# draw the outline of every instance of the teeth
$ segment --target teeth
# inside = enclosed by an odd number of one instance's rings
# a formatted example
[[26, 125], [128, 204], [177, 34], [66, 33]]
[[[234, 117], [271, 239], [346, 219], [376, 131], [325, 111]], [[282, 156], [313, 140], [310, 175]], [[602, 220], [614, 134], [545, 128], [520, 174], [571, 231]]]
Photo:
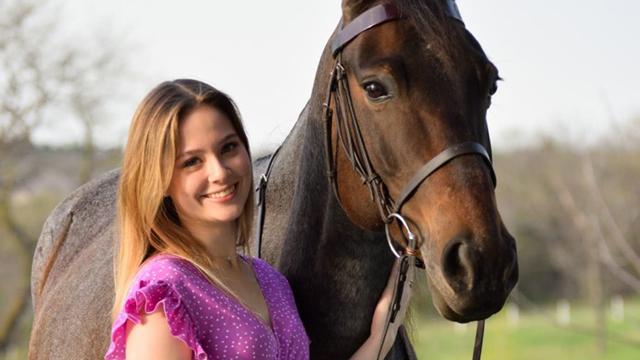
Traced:
[[219, 192], [212, 193], [205, 195], [205, 197], [214, 199], [221, 198], [227, 196], [235, 191], [236, 187], [236, 185], [233, 185]]

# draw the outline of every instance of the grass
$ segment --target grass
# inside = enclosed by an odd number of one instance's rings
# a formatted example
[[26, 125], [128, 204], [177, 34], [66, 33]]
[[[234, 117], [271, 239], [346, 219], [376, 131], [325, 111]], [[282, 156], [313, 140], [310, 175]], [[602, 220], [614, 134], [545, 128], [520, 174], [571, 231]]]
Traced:
[[[640, 299], [625, 303], [625, 319], [621, 322], [607, 318], [606, 335], [606, 344], [604, 352], [600, 351], [596, 342], [594, 316], [586, 306], [573, 306], [570, 325], [560, 326], [554, 320], [554, 307], [533, 313], [521, 313], [519, 321], [517, 325], [507, 317], [505, 309], [486, 321], [482, 359], [512, 360], [545, 360], [560, 359], [599, 360], [640, 360]], [[464, 325], [455, 325], [432, 315], [428, 319], [413, 319], [413, 343], [419, 359], [438, 360], [471, 359], [475, 334], [475, 323]]]
[[[599, 353], [595, 337], [593, 316], [586, 306], [575, 306], [572, 310], [572, 323], [564, 328], [554, 322], [554, 308], [546, 308], [534, 313], [521, 313], [518, 325], [509, 320], [505, 310], [487, 320], [486, 325], [482, 359], [487, 360], [611, 360], [640, 360], [640, 298], [631, 301], [625, 301], [625, 320], [620, 322], [607, 319], [607, 338], [606, 349], [603, 354]], [[475, 329], [475, 323], [464, 325], [454, 324], [432, 314], [417, 313], [412, 320], [412, 337], [414, 346], [419, 359], [436, 360], [471, 360]], [[31, 318], [25, 319], [21, 333], [25, 337], [4, 355], [0, 354], [0, 360], [15, 360], [27, 358], [27, 337]]]

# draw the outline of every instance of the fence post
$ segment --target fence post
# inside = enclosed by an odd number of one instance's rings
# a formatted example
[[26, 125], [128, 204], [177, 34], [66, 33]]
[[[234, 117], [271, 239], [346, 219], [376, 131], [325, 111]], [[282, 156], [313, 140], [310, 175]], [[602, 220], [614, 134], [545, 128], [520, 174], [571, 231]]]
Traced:
[[556, 320], [560, 326], [568, 326], [570, 323], [570, 304], [568, 300], [564, 299], [557, 301], [556, 312]]
[[620, 295], [616, 295], [611, 299], [610, 308], [610, 312], [612, 320], [616, 322], [623, 322], [624, 320], [624, 300], [622, 296]]

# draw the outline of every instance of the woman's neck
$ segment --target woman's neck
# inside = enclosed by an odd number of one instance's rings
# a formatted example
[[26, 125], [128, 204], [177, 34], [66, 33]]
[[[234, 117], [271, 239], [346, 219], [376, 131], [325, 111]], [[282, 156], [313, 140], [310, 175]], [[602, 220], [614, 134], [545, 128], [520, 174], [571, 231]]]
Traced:
[[192, 222], [188, 220], [181, 222], [195, 239], [203, 245], [211, 259], [217, 262], [219, 261], [226, 260], [232, 264], [237, 262], [236, 256], [237, 224], [236, 222], [224, 223], [210, 223]]

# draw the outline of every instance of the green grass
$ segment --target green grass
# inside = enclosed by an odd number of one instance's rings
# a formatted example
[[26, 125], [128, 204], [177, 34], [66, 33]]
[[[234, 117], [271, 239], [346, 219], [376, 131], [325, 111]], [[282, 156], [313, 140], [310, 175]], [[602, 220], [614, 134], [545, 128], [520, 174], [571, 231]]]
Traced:
[[[605, 354], [599, 354], [594, 334], [593, 316], [585, 306], [572, 308], [572, 322], [567, 328], [556, 325], [553, 318], [554, 308], [549, 308], [537, 313], [521, 313], [519, 322], [517, 326], [510, 323], [504, 310], [487, 320], [482, 360], [636, 360], [640, 359], [640, 298], [632, 302], [625, 301], [625, 320], [619, 323], [608, 318], [607, 327], [608, 339]], [[475, 332], [475, 322], [462, 327], [444, 320], [432, 314], [426, 315], [417, 312], [413, 319], [412, 334], [413, 343], [419, 360], [471, 360]], [[25, 337], [21, 343], [15, 346], [4, 356], [0, 355], [0, 360], [15, 360], [27, 358], [26, 338], [31, 318], [27, 318], [22, 332]]]
[[[577, 306], [572, 307], [571, 322], [568, 326], [558, 326], [554, 320], [554, 309], [550, 308], [534, 313], [521, 313], [517, 326], [509, 321], [504, 310], [490, 318], [486, 324], [482, 359], [515, 360], [544, 360], [567, 359], [590, 360], [640, 360], [640, 298], [634, 301], [625, 303], [625, 318], [623, 322], [617, 322], [607, 318], [607, 339], [604, 353], [599, 351], [595, 335], [594, 317], [587, 307]], [[413, 342], [419, 359], [438, 360], [471, 359], [475, 332], [475, 322], [463, 327], [430, 315], [430, 318], [413, 319]]]

